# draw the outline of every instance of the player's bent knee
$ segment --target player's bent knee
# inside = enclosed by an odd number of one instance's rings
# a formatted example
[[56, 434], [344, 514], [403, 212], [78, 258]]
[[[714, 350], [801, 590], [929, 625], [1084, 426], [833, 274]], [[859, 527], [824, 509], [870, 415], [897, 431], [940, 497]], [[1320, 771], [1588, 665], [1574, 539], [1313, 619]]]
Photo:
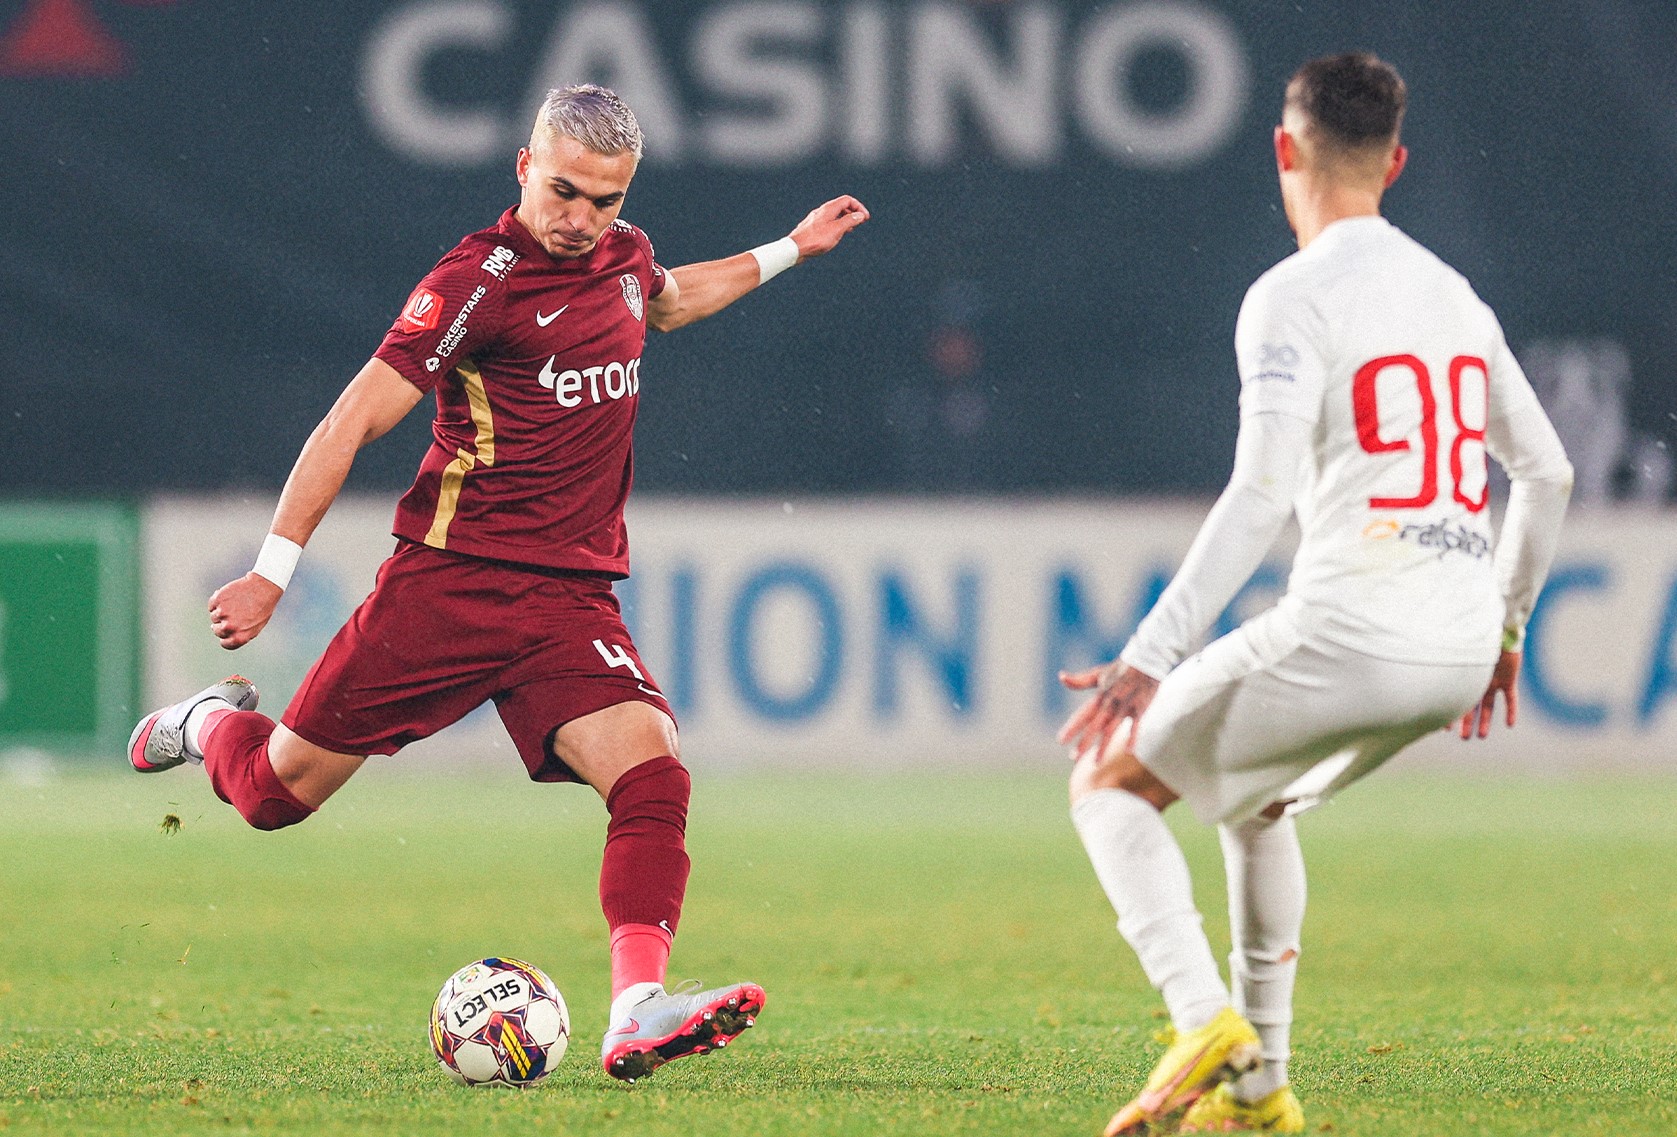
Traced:
[[294, 825], [308, 818], [314, 811], [294, 801], [285, 801], [274, 797], [239, 808], [240, 813], [253, 828], [263, 831], [274, 831]]
[[666, 755], [642, 762], [623, 772], [615, 781], [606, 796], [608, 811], [614, 816], [626, 811], [666, 815], [684, 829], [691, 792], [691, 775], [677, 758]]
[[646, 702], [630, 701], [610, 706], [561, 725], [554, 733], [549, 745], [555, 757], [566, 764], [576, 775], [606, 797], [615, 785], [637, 768], [659, 758], [679, 759], [678, 739], [672, 718]]
[[1081, 757], [1074, 765], [1069, 782], [1070, 803], [1075, 807], [1082, 798], [1097, 790], [1118, 789], [1140, 798], [1162, 811], [1177, 799], [1177, 795], [1129, 752], [1123, 752], [1103, 761], [1091, 754]]

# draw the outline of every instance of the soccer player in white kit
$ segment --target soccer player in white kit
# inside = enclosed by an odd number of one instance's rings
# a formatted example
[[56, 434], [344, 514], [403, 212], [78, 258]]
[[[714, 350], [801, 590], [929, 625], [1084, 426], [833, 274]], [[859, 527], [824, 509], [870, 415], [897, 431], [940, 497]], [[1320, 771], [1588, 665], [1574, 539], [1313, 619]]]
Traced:
[[[1146, 1085], [1111, 1121], [1109, 1136], [1179, 1119], [1183, 1131], [1303, 1131], [1303, 1110], [1288, 1084], [1289, 1025], [1305, 898], [1304, 868], [1292, 816], [1366, 775], [1418, 737], [1459, 721], [1462, 738], [1486, 735], [1499, 691], [1512, 727], [1523, 630], [1552, 559], [1573, 476], [1562, 447], [1489, 310], [1457, 272], [1379, 216], [1380, 200], [1407, 160], [1399, 138], [1406, 88], [1394, 68], [1368, 54], [1344, 54], [1310, 61], [1290, 81], [1274, 141], [1283, 201], [1300, 250], [1264, 274], [1248, 291], [1236, 325], [1241, 415], [1233, 473], [1172, 583], [1114, 662], [1061, 679], [1093, 693], [1059, 732], [1073, 753], [1072, 816], [1128, 942], [1165, 1001], [1177, 1035]], [[1219, 831], [1229, 880], [1232, 985], [1224, 986], [1193, 902], [1186, 863], [1160, 812], [1178, 798]], [[1302, 537], [1285, 595], [1276, 606], [1189, 658], [1189, 654], [1296, 513]], [[1502, 464], [1512, 483], [1500, 535], [1492, 537], [1485, 455]]]

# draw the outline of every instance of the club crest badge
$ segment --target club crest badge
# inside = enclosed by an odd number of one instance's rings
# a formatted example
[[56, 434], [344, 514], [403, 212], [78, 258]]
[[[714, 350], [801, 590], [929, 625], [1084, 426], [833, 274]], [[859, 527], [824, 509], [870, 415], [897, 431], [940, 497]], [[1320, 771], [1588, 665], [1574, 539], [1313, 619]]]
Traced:
[[620, 277], [620, 283], [624, 300], [628, 308], [637, 320], [642, 319], [644, 308], [643, 296], [639, 278], [632, 274], [625, 274]]

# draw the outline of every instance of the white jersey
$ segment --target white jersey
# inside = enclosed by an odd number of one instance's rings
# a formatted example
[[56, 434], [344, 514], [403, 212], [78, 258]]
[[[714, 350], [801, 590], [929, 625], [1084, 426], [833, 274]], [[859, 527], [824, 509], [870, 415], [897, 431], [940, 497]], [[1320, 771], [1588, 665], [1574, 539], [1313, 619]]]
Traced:
[[[1287, 483], [1302, 536], [1283, 603], [1302, 633], [1381, 658], [1418, 663], [1488, 663], [1519, 639], [1551, 557], [1571, 475], [1561, 444], [1504, 339], [1498, 320], [1458, 272], [1380, 217], [1336, 221], [1301, 251], [1267, 271], [1247, 292], [1236, 328], [1243, 439], [1292, 439], [1303, 455], [1237, 456], [1236, 476], [1223, 498], [1235, 502], [1238, 480]], [[1183, 571], [1123, 654], [1127, 661], [1156, 675], [1180, 660], [1263, 554], [1285, 518], [1286, 502], [1268, 531], [1215, 510]], [[1496, 552], [1488, 505], [1487, 452], [1508, 470], [1521, 508], [1511, 510], [1503, 538], [1511, 549]], [[1266, 512], [1261, 492], [1248, 486], [1239, 513]], [[1239, 581], [1204, 562], [1244, 564]], [[1296, 421], [1277, 431], [1275, 415]]]

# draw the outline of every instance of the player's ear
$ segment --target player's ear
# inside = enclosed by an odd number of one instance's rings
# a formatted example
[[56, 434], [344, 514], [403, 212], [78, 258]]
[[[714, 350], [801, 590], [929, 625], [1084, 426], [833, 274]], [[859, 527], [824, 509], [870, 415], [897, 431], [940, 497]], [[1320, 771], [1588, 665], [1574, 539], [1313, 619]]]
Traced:
[[1384, 179], [1384, 186], [1389, 187], [1397, 180], [1406, 165], [1407, 157], [1407, 148], [1400, 144], [1395, 149], [1391, 157]]
[[1296, 169], [1298, 165], [1298, 147], [1296, 139], [1280, 124], [1274, 128], [1273, 136], [1277, 167], [1280, 172], [1285, 173]]
[[529, 168], [532, 157], [531, 151], [527, 148], [520, 148], [516, 162], [516, 174], [518, 183], [522, 186], [527, 185]]

